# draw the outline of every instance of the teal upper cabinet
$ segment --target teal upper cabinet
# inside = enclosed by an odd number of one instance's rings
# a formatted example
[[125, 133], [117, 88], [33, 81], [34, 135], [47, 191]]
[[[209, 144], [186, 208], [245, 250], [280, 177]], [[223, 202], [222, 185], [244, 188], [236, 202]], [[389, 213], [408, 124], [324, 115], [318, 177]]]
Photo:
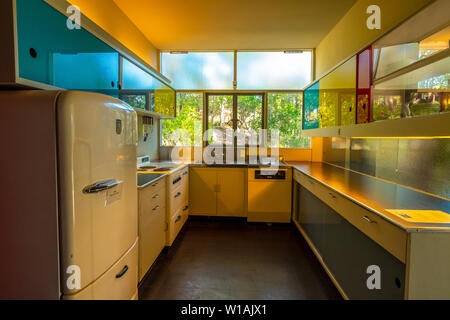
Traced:
[[67, 26], [67, 17], [60, 13], [43, 1], [17, 0], [17, 33], [19, 77], [25, 79], [65, 89], [74, 89], [100, 92], [114, 96], [118, 96], [119, 72], [119, 53], [82, 28], [70, 30]]
[[0, 34], [2, 41], [0, 48], [0, 56], [3, 64], [0, 70], [0, 88], [17, 88], [60, 89], [90, 91], [108, 95], [121, 99], [134, 107], [157, 117], [172, 118], [176, 116], [175, 102], [176, 98], [175, 90], [168, 85], [170, 81], [82, 14], [81, 23], [74, 28], [68, 28], [68, 19], [63, 8], [56, 9], [43, 0], [1, 0], [0, 5], [0, 18], [3, 22]]
[[310, 129], [314, 129], [319, 128], [319, 92], [320, 86], [319, 82], [317, 82], [311, 86], [304, 91], [304, 101], [303, 124], [303, 129], [305, 130]]

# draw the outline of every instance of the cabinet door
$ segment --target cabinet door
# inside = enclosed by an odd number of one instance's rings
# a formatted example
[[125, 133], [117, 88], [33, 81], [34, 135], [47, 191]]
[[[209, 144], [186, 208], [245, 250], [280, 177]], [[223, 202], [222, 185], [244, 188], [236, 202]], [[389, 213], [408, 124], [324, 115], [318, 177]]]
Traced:
[[43, 1], [17, 0], [17, 25], [19, 77], [25, 79], [66, 89], [73, 89], [98, 92], [118, 97], [119, 66], [119, 54], [113, 49], [84, 29], [68, 29], [67, 24], [67, 17]]
[[216, 196], [217, 174], [217, 170], [209, 168], [192, 168], [190, 174], [190, 215], [196, 215], [213, 216], [217, 215], [216, 210]]
[[[306, 189], [300, 186], [298, 190], [299, 194], [297, 199], [298, 217], [301, 226], [319, 252], [324, 262], [348, 297], [352, 299], [404, 299], [405, 265], [383, 248], [373, 241]], [[370, 276], [367, 272], [369, 266], [379, 266], [381, 273], [381, 289], [370, 290], [367, 285], [367, 281]]]
[[296, 205], [298, 212], [296, 215], [300, 224], [302, 228], [314, 245], [321, 256], [323, 256], [323, 252], [325, 251], [325, 247], [323, 235], [324, 207], [325, 205], [321, 201], [305, 188], [303, 186], [299, 186], [298, 192], [297, 203]]
[[217, 171], [218, 190], [217, 197], [217, 216], [238, 217], [246, 217], [245, 194], [245, 178], [246, 180], [245, 170], [241, 169], [225, 169]]

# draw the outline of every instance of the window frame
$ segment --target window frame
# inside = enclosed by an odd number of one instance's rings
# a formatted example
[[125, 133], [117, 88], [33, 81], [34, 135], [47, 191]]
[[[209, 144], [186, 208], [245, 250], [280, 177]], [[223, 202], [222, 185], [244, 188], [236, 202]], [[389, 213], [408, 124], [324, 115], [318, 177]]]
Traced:
[[160, 50], [158, 56], [158, 60], [157, 64], [159, 73], [163, 74], [163, 70], [161, 70], [162, 62], [162, 56], [164, 53], [175, 54], [198, 53], [226, 52], [233, 52], [234, 57], [233, 76], [233, 83], [232, 85], [233, 89], [217, 89], [213, 90], [205, 89], [184, 89], [178, 91], [196, 92], [194, 91], [211, 92], [226, 92], [230, 90], [240, 92], [265, 92], [274, 91], [278, 92], [283, 91], [303, 91], [303, 89], [241, 89], [243, 90], [238, 89], [238, 80], [237, 76], [238, 70], [238, 52], [262, 52], [283, 52], [287, 54], [292, 54], [306, 52], [311, 52], [310, 80], [309, 85], [314, 81], [315, 67], [316, 53], [315, 49], [309, 48], [291, 48], [293, 49], [277, 50], [269, 50], [271, 49], [263, 50], [242, 49], [238, 50]]
[[[251, 90], [177, 90], [176, 93], [194, 93], [201, 94], [203, 99], [202, 122], [203, 126], [202, 137], [208, 128], [208, 124], [209, 122], [207, 108], [207, 95], [253, 95], [251, 94], [259, 95], [263, 94], [263, 108], [262, 115], [263, 119], [262, 124], [262, 129], [268, 129], [268, 97], [270, 93], [287, 94], [303, 94], [305, 90], [257, 90], [259, 91]], [[160, 147], [169, 148], [174, 148], [178, 146], [166, 146], [162, 144], [163, 142], [162, 136], [163, 134], [163, 128], [162, 121], [166, 121], [171, 119], [161, 119], [160, 129]], [[310, 148], [298, 148], [292, 147], [282, 148], [280, 149], [312, 150], [312, 142]], [[195, 146], [192, 145], [188, 146], [182, 146], [179, 148], [198, 148], [201, 146]], [[208, 146], [208, 142], [202, 141], [202, 149]], [[302, 115], [304, 108], [302, 105]], [[265, 141], [265, 146], [267, 145], [267, 141]], [[264, 147], [263, 145], [258, 147]], [[237, 98], [236, 101], [237, 104]]]

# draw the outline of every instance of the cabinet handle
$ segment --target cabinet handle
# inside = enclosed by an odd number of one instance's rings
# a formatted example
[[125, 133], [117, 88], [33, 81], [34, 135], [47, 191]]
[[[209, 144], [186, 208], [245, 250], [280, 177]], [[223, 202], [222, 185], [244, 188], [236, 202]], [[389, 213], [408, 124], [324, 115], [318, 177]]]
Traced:
[[338, 198], [334, 195], [335, 194], [330, 193], [329, 192], [329, 196], [334, 199]]
[[160, 184], [158, 183], [156, 183], [152, 185], [152, 187], [156, 187]]
[[362, 217], [363, 219], [367, 221], [367, 222], [372, 224], [376, 224], [377, 222], [371, 219], [367, 216]]
[[182, 218], [180, 214], [175, 221], [175, 223], [179, 222], [181, 219]]
[[183, 193], [179, 192], [173, 197], [177, 198], [181, 196], [182, 194]]
[[187, 175], [189, 173], [187, 171], [183, 173], [183, 175]]
[[120, 273], [116, 275], [116, 279], [122, 278], [127, 272], [129, 269], [129, 268], [126, 264], [125, 266]]
[[159, 209], [160, 207], [158, 204], [154, 209], [153, 207], [153, 211], [155, 211]]
[[189, 206], [186, 206], [183, 210], [183, 211], [187, 211], [189, 208]]
[[153, 199], [155, 199], [159, 198], [159, 194], [155, 194], [153, 197]]

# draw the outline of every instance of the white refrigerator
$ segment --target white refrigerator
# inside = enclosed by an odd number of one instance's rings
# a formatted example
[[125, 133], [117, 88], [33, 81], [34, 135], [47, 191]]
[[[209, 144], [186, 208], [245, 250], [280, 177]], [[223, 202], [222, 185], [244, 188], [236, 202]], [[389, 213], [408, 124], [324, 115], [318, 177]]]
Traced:
[[119, 100], [99, 94], [73, 91], [1, 91], [0, 96], [0, 106], [4, 120], [0, 133], [2, 140], [2, 168], [4, 172], [0, 185], [4, 198], [1, 202], [0, 241], [4, 259], [0, 271], [0, 299], [137, 299], [138, 267], [136, 162], [137, 146], [137, 115], [133, 109]]

